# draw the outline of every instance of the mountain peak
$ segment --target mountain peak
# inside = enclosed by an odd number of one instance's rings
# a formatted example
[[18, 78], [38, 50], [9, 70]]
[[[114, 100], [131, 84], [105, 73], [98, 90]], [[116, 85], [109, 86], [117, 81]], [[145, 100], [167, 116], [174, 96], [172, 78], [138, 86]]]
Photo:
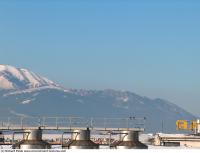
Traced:
[[34, 73], [26, 69], [18, 68], [8, 65], [0, 65], [0, 89], [9, 90], [27, 89], [35, 88], [39, 87], [50, 86], [54, 86], [58, 87], [60, 85], [58, 85], [52, 81], [46, 78]]
[[3, 92], [0, 92], [0, 116], [8, 116], [12, 115], [17, 116], [54, 116], [72, 116], [95, 117], [103, 117], [120, 118], [133, 116], [140, 117], [147, 117], [146, 123], [149, 131], [154, 132], [163, 130], [160, 125], [165, 122], [166, 131], [176, 131], [175, 122], [179, 119], [186, 119], [188, 120], [196, 118], [195, 116], [174, 104], [162, 99], [152, 99], [138, 95], [128, 91], [121, 91], [110, 89], [102, 90], [100, 91], [96, 90], [74, 89], [66, 89], [47, 79], [26, 69], [18, 68], [7, 65], [0, 65], [0, 89], [3, 89]]

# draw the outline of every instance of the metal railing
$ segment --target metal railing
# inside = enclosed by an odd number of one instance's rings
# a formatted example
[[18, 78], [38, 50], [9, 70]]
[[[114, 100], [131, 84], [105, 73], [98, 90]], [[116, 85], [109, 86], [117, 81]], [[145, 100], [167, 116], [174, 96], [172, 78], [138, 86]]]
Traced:
[[128, 129], [135, 128], [139, 129], [144, 130], [145, 126], [145, 118], [137, 118], [133, 117], [125, 118], [94, 118], [74, 117], [11, 117], [3, 118], [5, 117], [0, 117], [0, 130], [9, 129], [22, 129], [42, 127], [45, 129], [67, 129], [80, 128], [84, 128], [88, 127], [92, 129], [110, 129], [108, 128], [115, 129]]

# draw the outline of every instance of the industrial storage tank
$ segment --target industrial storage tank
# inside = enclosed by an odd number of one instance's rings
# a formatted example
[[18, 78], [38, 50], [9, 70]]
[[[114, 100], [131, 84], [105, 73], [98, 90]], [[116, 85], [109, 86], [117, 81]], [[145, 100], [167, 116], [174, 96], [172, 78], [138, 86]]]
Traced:
[[122, 131], [118, 134], [120, 134], [120, 141], [116, 142], [111, 145], [111, 148], [120, 149], [148, 149], [148, 146], [144, 144], [139, 141], [139, 132], [137, 131]]
[[87, 127], [87, 130], [73, 130], [72, 135], [72, 140], [71, 140], [62, 146], [63, 149], [99, 149], [99, 145], [90, 140], [90, 131]]
[[12, 146], [14, 150], [15, 149], [51, 149], [51, 145], [45, 141], [42, 140], [42, 131], [39, 127], [39, 129], [33, 130], [24, 130], [23, 133], [24, 139], [21, 141], [17, 143]]
[[4, 142], [4, 136], [3, 132], [0, 131], [0, 142]]

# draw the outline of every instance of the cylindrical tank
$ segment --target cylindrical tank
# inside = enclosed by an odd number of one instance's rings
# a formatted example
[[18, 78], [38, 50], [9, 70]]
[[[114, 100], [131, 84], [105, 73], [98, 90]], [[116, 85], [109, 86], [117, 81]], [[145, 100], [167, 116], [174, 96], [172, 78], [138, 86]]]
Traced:
[[139, 132], [137, 131], [121, 131], [120, 136], [120, 140], [117, 142], [112, 144], [111, 147], [113, 147], [117, 149], [148, 149], [148, 147], [144, 144], [139, 141]]
[[196, 134], [199, 135], [200, 135], [200, 119], [197, 119], [196, 124]]
[[4, 136], [3, 132], [0, 131], [0, 142], [4, 142]]
[[13, 149], [49, 149], [51, 148], [50, 144], [42, 140], [42, 130], [40, 129], [36, 129], [38, 130], [24, 130], [24, 140], [21, 141], [13, 145]]
[[99, 145], [90, 140], [90, 130], [88, 129], [86, 130], [74, 130], [72, 133], [72, 140], [67, 143], [68, 144], [63, 145], [63, 148], [66, 149], [99, 149]]

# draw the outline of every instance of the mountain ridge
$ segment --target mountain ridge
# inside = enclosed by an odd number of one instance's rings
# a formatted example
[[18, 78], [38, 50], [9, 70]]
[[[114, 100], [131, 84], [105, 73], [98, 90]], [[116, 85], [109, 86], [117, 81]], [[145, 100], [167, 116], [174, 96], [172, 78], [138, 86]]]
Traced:
[[[26, 86], [16, 88], [0, 90], [0, 116], [72, 116], [95, 117], [126, 117], [134, 116], [137, 117], [147, 117], [147, 131], [152, 132], [157, 132], [163, 130], [162, 124], [164, 124], [166, 128], [165, 130], [169, 132], [177, 132], [175, 122], [179, 119], [195, 119], [196, 117], [192, 114], [178, 106], [166, 100], [159, 98], [153, 99], [139, 95], [129, 91], [120, 91], [111, 89], [99, 90], [71, 89], [66, 89], [50, 80], [45, 84], [41, 84], [37, 86], [30, 86], [26, 85], [31, 83], [24, 81], [22, 77], [21, 80], [25, 85]], [[8, 72], [0, 66], [0, 72]], [[0, 78], [5, 75], [5, 73], [0, 73]], [[39, 78], [43, 79], [44, 78], [36, 74]], [[10, 79], [11, 83], [16, 83], [11, 79]], [[2, 84], [2, 80], [0, 79], [0, 84]], [[16, 77], [14, 73], [14, 78]], [[19, 81], [21, 79], [18, 77]]]

